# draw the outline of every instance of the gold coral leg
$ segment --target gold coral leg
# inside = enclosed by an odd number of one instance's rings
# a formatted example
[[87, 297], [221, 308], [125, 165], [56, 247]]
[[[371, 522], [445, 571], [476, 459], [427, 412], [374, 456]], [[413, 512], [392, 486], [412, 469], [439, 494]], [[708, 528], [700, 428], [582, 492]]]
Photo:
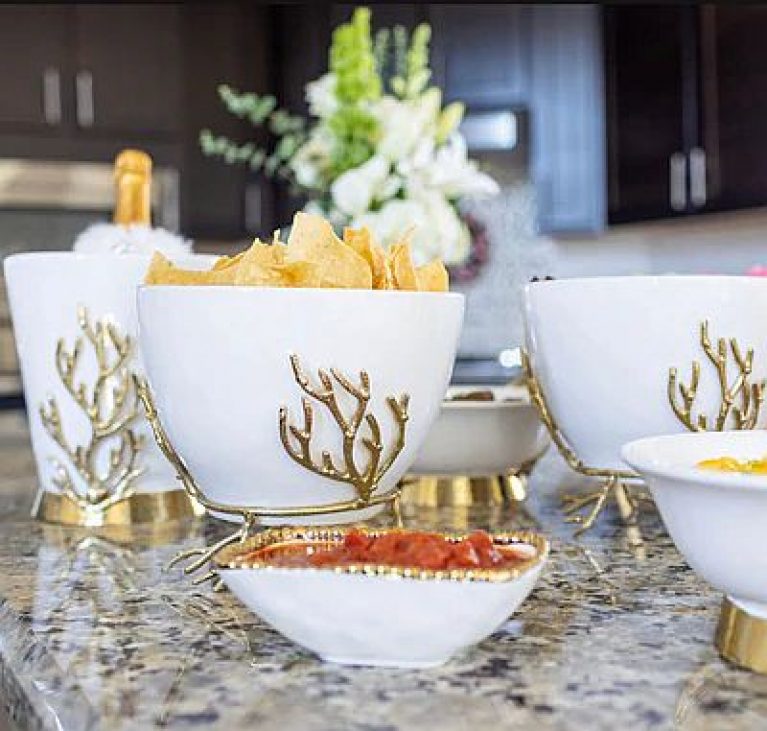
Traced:
[[[570, 504], [565, 510], [566, 516], [566, 522], [581, 524], [575, 532], [576, 537], [581, 535], [592, 527], [595, 521], [602, 511], [610, 494], [619, 482], [618, 477], [610, 476], [604, 481], [599, 489], [586, 495], [573, 499]], [[584, 507], [594, 504], [585, 516], [577, 513]]]
[[394, 525], [399, 528], [403, 527], [404, 525], [401, 506], [401, 493], [399, 492], [391, 499], [391, 508]]

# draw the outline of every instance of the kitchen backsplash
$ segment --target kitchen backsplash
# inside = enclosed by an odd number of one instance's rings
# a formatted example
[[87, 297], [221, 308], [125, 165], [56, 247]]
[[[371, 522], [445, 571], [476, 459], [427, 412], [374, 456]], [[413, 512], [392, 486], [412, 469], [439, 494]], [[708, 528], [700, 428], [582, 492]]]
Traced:
[[0, 258], [23, 251], [70, 250], [77, 235], [86, 227], [96, 221], [108, 220], [108, 214], [60, 210], [53, 211], [29, 210], [1, 210], [0, 215]]
[[552, 242], [536, 235], [536, 208], [534, 187], [528, 180], [504, 184], [500, 195], [474, 203], [466, 208], [468, 212], [484, 224], [489, 242], [489, 259], [475, 279], [465, 284], [456, 284], [453, 288], [466, 294], [466, 312], [462, 337], [459, 351], [460, 355], [477, 358], [497, 358], [500, 352], [521, 344], [523, 326], [520, 299], [525, 284], [532, 276], [545, 274], [549, 271], [554, 254]]

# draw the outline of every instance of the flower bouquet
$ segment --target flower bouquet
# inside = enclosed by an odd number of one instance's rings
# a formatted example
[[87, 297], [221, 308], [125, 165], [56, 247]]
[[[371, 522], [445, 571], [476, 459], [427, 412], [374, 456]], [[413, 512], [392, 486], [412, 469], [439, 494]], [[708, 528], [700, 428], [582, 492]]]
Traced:
[[466, 197], [497, 194], [499, 186], [468, 157], [466, 142], [458, 130], [465, 109], [457, 101], [443, 107], [441, 90], [430, 85], [429, 53], [430, 27], [422, 23], [410, 34], [401, 26], [371, 34], [370, 10], [358, 7], [349, 21], [334, 30], [329, 56], [329, 72], [305, 87], [310, 115], [308, 120], [279, 108], [273, 96], [238, 92], [227, 86], [219, 87], [221, 99], [231, 113], [269, 131], [270, 143], [264, 146], [251, 142], [241, 144], [206, 130], [201, 131], [202, 151], [230, 163], [240, 163], [289, 185], [291, 192], [307, 199], [306, 210], [326, 216], [336, 226], [368, 227], [382, 245], [388, 245], [412, 228], [411, 241], [414, 259], [419, 265], [436, 257], [453, 266], [463, 265], [470, 256], [471, 233], [459, 210], [459, 202]]

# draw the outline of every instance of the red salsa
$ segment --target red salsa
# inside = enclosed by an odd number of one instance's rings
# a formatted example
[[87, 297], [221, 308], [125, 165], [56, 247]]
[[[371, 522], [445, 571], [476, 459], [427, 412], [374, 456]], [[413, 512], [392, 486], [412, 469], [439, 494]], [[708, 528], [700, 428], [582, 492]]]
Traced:
[[471, 569], [507, 569], [514, 568], [535, 556], [535, 549], [528, 544], [496, 545], [485, 531], [476, 531], [458, 541], [448, 539], [437, 533], [410, 531], [392, 531], [376, 536], [357, 530], [350, 530], [341, 541], [295, 541], [277, 544], [252, 551], [238, 557], [245, 564], [256, 561], [284, 567], [341, 567], [353, 564], [374, 564], [405, 568], [433, 570]]

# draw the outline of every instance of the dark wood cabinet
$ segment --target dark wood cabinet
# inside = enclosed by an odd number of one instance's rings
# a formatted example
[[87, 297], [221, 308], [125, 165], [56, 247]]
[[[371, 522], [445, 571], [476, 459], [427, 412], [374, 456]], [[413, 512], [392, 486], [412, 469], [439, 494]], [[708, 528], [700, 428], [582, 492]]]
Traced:
[[458, 99], [473, 107], [507, 105], [525, 102], [529, 84], [529, 31], [530, 7], [524, 5], [504, 4], [444, 5], [434, 4], [429, 6], [428, 16], [433, 28], [432, 55], [435, 84], [442, 86], [446, 100]]
[[609, 7], [605, 9], [605, 44], [609, 178], [608, 197], [609, 216], [612, 222], [665, 216], [686, 211], [686, 154], [684, 134], [683, 33], [687, 8], [668, 6]]
[[701, 135], [699, 156], [704, 169], [698, 173], [705, 175], [705, 210], [728, 209], [767, 204], [767, 53], [767, 6], [744, 6], [715, 5], [701, 8], [700, 27], [701, 86], [700, 95]]
[[9, 133], [20, 131], [36, 134], [40, 132], [55, 133], [60, 130], [71, 110], [64, 87], [70, 74], [71, 61], [68, 31], [71, 27], [72, 9], [62, 6], [13, 5], [0, 8], [0, 132]]
[[270, 24], [267, 9], [241, 3], [200, 2], [190, 4], [184, 10], [182, 31], [185, 74], [183, 93], [182, 137], [184, 146], [184, 165], [181, 171], [181, 215], [184, 233], [195, 238], [222, 240], [266, 235], [282, 222], [274, 215], [271, 184], [242, 166], [225, 165], [221, 160], [204, 156], [199, 145], [199, 131], [205, 127], [243, 142], [253, 138], [259, 133], [246, 122], [230, 115], [219, 99], [217, 87], [224, 82], [238, 89], [267, 93], [271, 85], [268, 53]]
[[[380, 28], [390, 28], [399, 25], [411, 30], [419, 23], [426, 19], [428, 6], [424, 4], [412, 3], [385, 3], [370, 6], [372, 13], [372, 26], [374, 31]], [[359, 5], [352, 3], [335, 3], [331, 6], [329, 15], [331, 28], [349, 20], [354, 10]]]
[[216, 90], [221, 83], [265, 93], [274, 87], [270, 76], [268, 9], [246, 1], [191, 3], [0, 5], [0, 156], [57, 160], [111, 162], [119, 149], [136, 145], [150, 153], [158, 166], [177, 170], [180, 189], [180, 227], [184, 234], [195, 238], [226, 240], [269, 231], [275, 223], [269, 183], [257, 180], [245, 169], [204, 157], [199, 148], [199, 132], [205, 126], [244, 142], [255, 133], [247, 123], [233, 117], [224, 109]]
[[606, 68], [608, 112], [609, 221], [618, 222], [727, 210], [767, 204], [767, 79], [767, 6], [736, 5], [621, 6], [605, 8]]
[[175, 5], [134, 5], [120, 6], [75, 4], [68, 6], [0, 6], [0, 47], [3, 53], [0, 68], [0, 129], [21, 134], [74, 135], [81, 137], [127, 136], [160, 137], [175, 134], [181, 126], [181, 70], [180, 7]]
[[181, 8], [177, 5], [94, 5], [76, 6], [74, 43], [75, 53], [74, 85], [76, 124], [83, 133], [152, 136], [171, 135], [179, 131], [182, 123], [182, 67], [180, 23]]

